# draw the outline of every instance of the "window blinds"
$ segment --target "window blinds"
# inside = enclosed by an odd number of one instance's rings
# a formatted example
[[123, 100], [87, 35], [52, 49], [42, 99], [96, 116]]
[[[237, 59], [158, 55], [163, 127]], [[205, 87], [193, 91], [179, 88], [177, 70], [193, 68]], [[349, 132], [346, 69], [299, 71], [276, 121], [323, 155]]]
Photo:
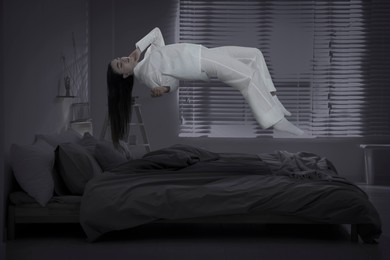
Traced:
[[[198, 43], [210, 48], [227, 45], [236, 45], [260, 48], [264, 56], [276, 88], [279, 99], [292, 114], [288, 119], [302, 129], [319, 137], [349, 137], [379, 135], [390, 135], [390, 125], [389, 110], [390, 106], [389, 73], [389, 38], [388, 33], [390, 4], [383, 0], [379, 1], [348, 0], [331, 1], [193, 1], [179, 0], [178, 42]], [[182, 82], [179, 91], [179, 104], [181, 120], [180, 137], [274, 137], [272, 129], [264, 130], [258, 127], [247, 104], [238, 91], [215, 80], [208, 82]]]

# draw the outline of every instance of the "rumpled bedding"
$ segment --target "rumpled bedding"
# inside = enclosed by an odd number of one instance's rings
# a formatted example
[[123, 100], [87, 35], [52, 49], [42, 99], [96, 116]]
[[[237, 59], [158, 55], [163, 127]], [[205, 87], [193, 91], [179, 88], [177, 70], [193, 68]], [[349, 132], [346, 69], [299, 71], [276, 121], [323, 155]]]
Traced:
[[142, 159], [129, 161], [90, 180], [87, 184], [81, 201], [80, 222], [90, 242], [94, 241], [107, 232], [131, 228], [161, 219], [178, 219], [239, 214], [274, 215], [301, 217], [315, 223], [342, 223], [357, 224], [360, 237], [367, 242], [379, 238], [381, 231], [380, 217], [364, 192], [356, 186], [338, 175], [333, 165], [325, 158], [308, 152], [293, 153], [278, 151], [273, 154], [261, 154], [215, 153], [189, 145], [176, 145], [146, 154]]
[[258, 155], [261, 159], [267, 163], [274, 175], [282, 175], [289, 176], [293, 178], [302, 179], [325, 180], [336, 180], [341, 181], [345, 179], [340, 177], [339, 177], [336, 169], [332, 163], [324, 157], [320, 157], [315, 154], [307, 152], [302, 152], [292, 153], [285, 151], [277, 151], [273, 154], [260, 154]]

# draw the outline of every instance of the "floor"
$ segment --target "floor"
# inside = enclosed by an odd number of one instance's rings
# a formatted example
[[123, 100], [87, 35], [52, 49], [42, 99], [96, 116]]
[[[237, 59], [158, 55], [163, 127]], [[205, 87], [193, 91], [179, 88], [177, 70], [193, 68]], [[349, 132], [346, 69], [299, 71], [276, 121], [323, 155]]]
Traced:
[[7, 242], [7, 260], [24, 259], [35, 259], [39, 260], [52, 259], [58, 260], [67, 259], [109, 259], [113, 260], [120, 259], [149, 260], [202, 259], [225, 260], [238, 259], [242, 260], [261, 259], [313, 259], [318, 260], [327, 259], [390, 259], [390, 205], [388, 201], [390, 197], [390, 187], [378, 186], [358, 185], [368, 193], [372, 202], [381, 215], [383, 227], [383, 233], [377, 245], [362, 244], [361, 240], [358, 244], [351, 243], [349, 239], [349, 227], [333, 225], [258, 225], [244, 224], [230, 225], [194, 224], [158, 224], [141, 227], [126, 231], [111, 233], [94, 243], [87, 243], [81, 227], [75, 224], [53, 225], [48, 224], [20, 226], [17, 230], [18, 239]]

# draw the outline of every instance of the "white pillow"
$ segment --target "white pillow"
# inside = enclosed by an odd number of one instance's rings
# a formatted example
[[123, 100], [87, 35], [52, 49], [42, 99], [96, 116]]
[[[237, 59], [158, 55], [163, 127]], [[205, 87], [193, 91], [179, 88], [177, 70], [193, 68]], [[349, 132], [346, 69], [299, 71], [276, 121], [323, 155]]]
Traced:
[[54, 189], [54, 184], [52, 176], [52, 172], [54, 163], [54, 147], [39, 138], [33, 145], [22, 145], [12, 144], [10, 150], [10, 159], [12, 168], [16, 179], [22, 189], [37, 201], [40, 205], [45, 206], [50, 199], [52, 198]]

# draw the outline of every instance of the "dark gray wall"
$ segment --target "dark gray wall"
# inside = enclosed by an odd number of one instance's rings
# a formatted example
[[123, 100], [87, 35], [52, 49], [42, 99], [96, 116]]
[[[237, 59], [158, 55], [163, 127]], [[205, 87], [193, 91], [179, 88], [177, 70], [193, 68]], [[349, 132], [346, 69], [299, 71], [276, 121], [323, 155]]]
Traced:
[[30, 144], [36, 133], [52, 133], [61, 131], [66, 127], [69, 116], [69, 106], [75, 100], [69, 99], [56, 99], [59, 92], [58, 88], [62, 82], [63, 65], [60, 58], [63, 53], [69, 58], [72, 53], [72, 31], [78, 39], [85, 37], [86, 19], [86, 0], [80, 1], [76, 0], [68, 1], [59, 0], [49, 1], [41, 0], [35, 1], [13, 0], [5, 0], [5, 33], [4, 46], [6, 50], [4, 58], [7, 64], [5, 68], [5, 120], [7, 124], [5, 128], [5, 145], [6, 151], [11, 143]]
[[2, 204], [4, 195], [7, 196], [10, 188], [12, 177], [9, 162], [9, 149], [12, 143], [23, 145], [31, 144], [34, 139], [34, 135], [38, 133], [47, 134], [61, 131], [67, 126], [69, 117], [70, 105], [74, 100], [68, 99], [57, 99], [59, 85], [62, 78], [63, 66], [60, 58], [62, 53], [70, 55], [72, 51], [72, 32], [75, 32], [76, 39], [85, 38], [86, 32], [86, 20], [87, 0], [54, 0], [50, 1], [42, 0], [31, 1], [21, 0], [2, 0], [4, 7], [1, 17], [3, 23], [4, 33], [2, 43], [4, 50], [1, 62], [5, 64], [3, 76], [2, 87], [4, 98], [1, 105], [1, 129], [2, 145], [5, 162], [1, 174], [2, 191], [0, 199]]
[[[0, 23], [0, 123], [0, 147], [4, 146], [4, 98], [3, 92], [4, 88], [3, 74], [4, 60], [4, 55], [3, 42], [4, 38], [3, 33], [3, 19], [4, 15], [3, 6], [3, 0], [0, 0], [0, 12], [1, 16]], [[0, 259], [5, 259], [5, 246], [4, 227], [5, 217], [4, 204], [5, 195], [3, 191], [4, 189], [4, 154], [5, 153], [1, 152], [0, 159]]]

